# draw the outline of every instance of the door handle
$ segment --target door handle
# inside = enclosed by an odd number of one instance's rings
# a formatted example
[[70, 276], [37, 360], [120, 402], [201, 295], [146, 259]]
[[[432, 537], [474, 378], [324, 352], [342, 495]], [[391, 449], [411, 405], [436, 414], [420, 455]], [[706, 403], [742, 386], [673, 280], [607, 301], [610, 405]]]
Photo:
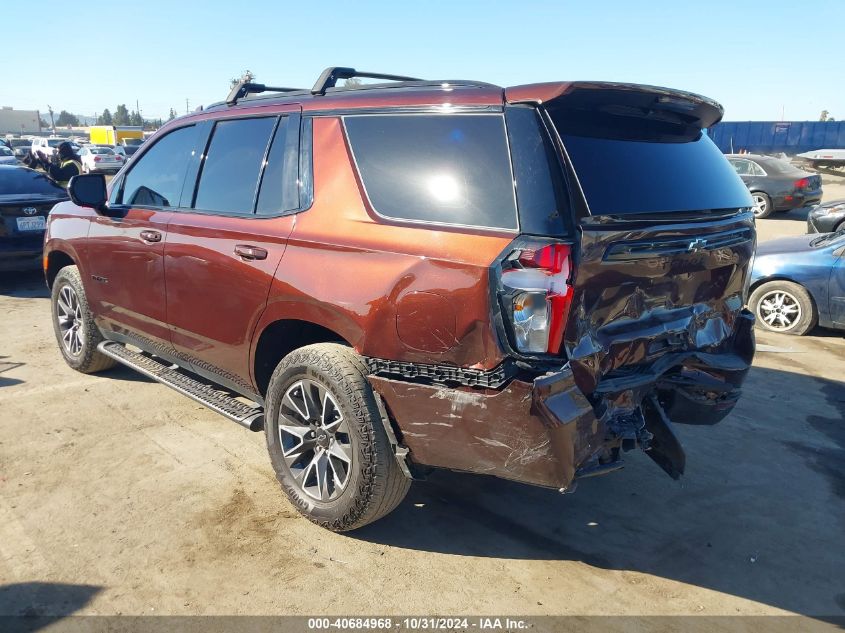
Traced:
[[150, 243], [155, 243], [160, 242], [162, 238], [162, 234], [160, 232], [152, 230], [143, 230], [140, 232], [140, 236], [143, 241]]
[[267, 250], [260, 247], [239, 244], [235, 246], [234, 250], [235, 254], [246, 260], [263, 260], [267, 258], [268, 252]]

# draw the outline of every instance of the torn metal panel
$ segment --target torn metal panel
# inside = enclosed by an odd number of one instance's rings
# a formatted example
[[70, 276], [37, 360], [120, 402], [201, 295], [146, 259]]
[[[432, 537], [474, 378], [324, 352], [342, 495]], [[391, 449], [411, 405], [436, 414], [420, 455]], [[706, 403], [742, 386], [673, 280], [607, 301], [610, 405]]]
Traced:
[[557, 373], [539, 377], [532, 383], [515, 379], [500, 391], [477, 390], [411, 383], [377, 376], [369, 376], [370, 384], [384, 400], [394, 420], [399, 424], [403, 444], [410, 449], [411, 458], [417, 464], [492, 475], [512, 480], [561, 489], [569, 486], [579, 465], [592, 457], [604, 442], [605, 427], [596, 417], [590, 404], [579, 391], [568, 368]]
[[604, 416], [624, 416], [638, 407], [656, 388], [666, 413], [673, 422], [711, 424], [723, 418], [733, 408], [754, 354], [753, 316], [743, 309], [745, 287], [755, 240], [752, 214], [739, 210], [692, 222], [641, 216], [628, 218], [601, 216], [583, 221], [580, 257], [576, 275], [573, 305], [564, 342], [577, 385]]

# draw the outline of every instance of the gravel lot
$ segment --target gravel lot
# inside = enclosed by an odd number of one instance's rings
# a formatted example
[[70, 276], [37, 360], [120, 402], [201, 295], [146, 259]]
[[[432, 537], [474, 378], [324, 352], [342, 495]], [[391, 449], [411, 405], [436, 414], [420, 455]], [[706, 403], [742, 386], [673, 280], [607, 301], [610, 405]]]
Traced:
[[[170, 390], [122, 368], [97, 376], [83, 376], [64, 366], [53, 338], [47, 292], [38, 273], [0, 277], [0, 614], [522, 614], [768, 614], [845, 615], [845, 425], [845, 336], [820, 329], [804, 338], [758, 334], [759, 352], [743, 398], [733, 415], [715, 428], [680, 427], [679, 432], [688, 454], [688, 475], [680, 482], [671, 481], [643, 454], [630, 454], [623, 472], [583, 482], [572, 496], [476, 476], [443, 472], [415, 486], [401, 507], [385, 520], [349, 535], [330, 534], [296, 515], [276, 484], [260, 434], [250, 433]], [[804, 232], [804, 213], [797, 211], [759, 222], [761, 240]], [[826, 198], [845, 197], [844, 177], [825, 177]]]

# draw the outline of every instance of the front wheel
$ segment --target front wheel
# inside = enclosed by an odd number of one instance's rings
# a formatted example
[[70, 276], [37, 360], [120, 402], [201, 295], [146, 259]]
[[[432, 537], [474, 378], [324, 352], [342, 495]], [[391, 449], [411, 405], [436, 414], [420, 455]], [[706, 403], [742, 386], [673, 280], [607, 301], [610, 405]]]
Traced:
[[348, 531], [361, 527], [386, 515], [403, 500], [411, 484], [400, 469], [384, 428], [374, 394], [366, 378], [366, 366], [353, 351], [343, 345], [326, 343], [306, 346], [292, 352], [281, 361], [272, 375], [266, 398], [265, 434], [272, 465], [285, 492], [298, 511], [311, 521], [334, 531]]
[[83, 373], [93, 373], [111, 368], [116, 364], [114, 360], [98, 351], [97, 347], [103, 338], [95, 323], [86, 298], [79, 271], [77, 266], [68, 266], [61, 269], [53, 282], [51, 300], [54, 331], [61, 352], [67, 364], [74, 369]]
[[764, 218], [768, 217], [772, 214], [773, 210], [771, 199], [768, 195], [762, 192], [753, 192], [752, 196], [754, 204], [753, 209], [754, 216], [757, 218]]
[[813, 329], [817, 323], [818, 315], [812, 298], [806, 289], [796, 283], [785, 281], [774, 281], [763, 284], [754, 290], [749, 300], [749, 305], [756, 317], [758, 323], [763, 329], [775, 332], [796, 335], [804, 335]]

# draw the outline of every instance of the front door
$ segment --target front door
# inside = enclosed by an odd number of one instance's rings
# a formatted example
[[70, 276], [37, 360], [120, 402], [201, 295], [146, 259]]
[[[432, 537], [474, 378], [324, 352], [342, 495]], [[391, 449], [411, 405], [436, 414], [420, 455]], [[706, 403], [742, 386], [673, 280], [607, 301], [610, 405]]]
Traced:
[[164, 248], [168, 319], [172, 329], [172, 342], [179, 357], [189, 361], [195, 370], [212, 374], [242, 392], [252, 392], [249, 364], [250, 339], [266, 304], [271, 284], [294, 224], [292, 212], [299, 206], [298, 183], [298, 151], [300, 120], [298, 107], [280, 116], [251, 116], [219, 120], [215, 123], [204, 152], [190, 206], [174, 214], [168, 227], [168, 238]]
[[841, 246], [833, 253], [836, 258], [831, 273], [829, 284], [829, 290], [831, 319], [837, 327], [845, 328], [845, 246]]
[[103, 330], [126, 336], [139, 342], [144, 348], [171, 350], [170, 329], [167, 323], [164, 264], [164, 250], [167, 237], [167, 226], [179, 205], [186, 172], [194, 161], [197, 126], [189, 125], [168, 133], [147, 148], [115, 186], [107, 214], [99, 215], [92, 221], [87, 246], [90, 298], [98, 324]]

